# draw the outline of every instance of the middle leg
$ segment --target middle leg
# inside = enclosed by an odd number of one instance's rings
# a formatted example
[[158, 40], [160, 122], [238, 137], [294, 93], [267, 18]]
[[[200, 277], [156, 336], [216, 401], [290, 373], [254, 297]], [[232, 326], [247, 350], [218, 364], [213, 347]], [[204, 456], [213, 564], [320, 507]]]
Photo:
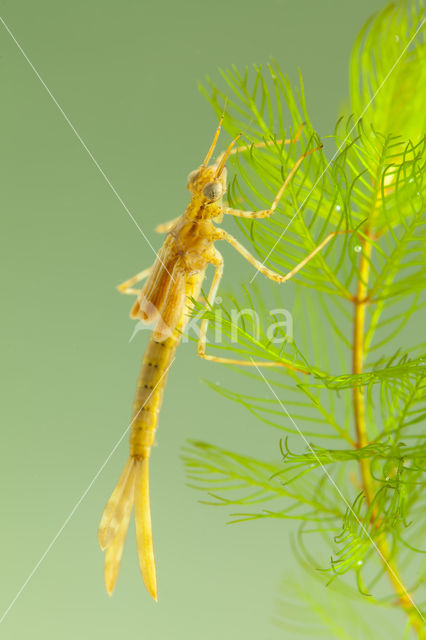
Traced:
[[218, 230], [217, 239], [221, 239], [226, 241], [232, 246], [251, 264], [260, 272], [267, 277], [272, 280], [279, 283], [284, 283], [296, 274], [300, 270], [337, 235], [344, 233], [351, 233], [353, 230], [339, 230], [332, 232], [309, 254], [289, 272], [285, 275], [281, 275], [271, 270], [262, 263], [254, 256], [235, 238], [230, 234], [223, 230]]

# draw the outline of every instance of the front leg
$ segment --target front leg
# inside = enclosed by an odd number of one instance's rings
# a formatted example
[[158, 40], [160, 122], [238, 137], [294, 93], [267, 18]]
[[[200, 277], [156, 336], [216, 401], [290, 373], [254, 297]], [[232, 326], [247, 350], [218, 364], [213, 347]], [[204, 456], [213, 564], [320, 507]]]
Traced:
[[261, 210], [255, 212], [251, 211], [245, 211], [228, 207], [222, 208], [222, 213], [238, 217], [249, 218], [263, 218], [268, 217], [273, 214], [287, 187], [305, 157], [323, 147], [321, 146], [304, 153], [296, 162], [287, 176], [276, 196], [269, 209]]
[[[237, 153], [243, 153], [247, 151], [251, 151], [252, 148], [265, 148], [273, 146], [280, 144], [288, 145], [297, 143], [300, 137], [302, 130], [305, 125], [304, 121], [299, 127], [294, 137], [287, 139], [282, 139], [267, 141], [263, 141], [242, 146], [236, 147], [229, 152], [229, 156], [233, 155]], [[226, 152], [222, 152], [218, 157], [212, 167], [216, 168], [220, 165]]]

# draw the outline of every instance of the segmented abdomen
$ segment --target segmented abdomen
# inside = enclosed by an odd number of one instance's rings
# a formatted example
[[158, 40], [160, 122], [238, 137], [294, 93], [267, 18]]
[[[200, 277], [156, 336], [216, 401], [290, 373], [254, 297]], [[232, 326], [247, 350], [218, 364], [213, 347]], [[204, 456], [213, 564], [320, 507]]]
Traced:
[[137, 388], [133, 406], [133, 412], [130, 437], [130, 456], [145, 458], [149, 457], [151, 447], [154, 443], [159, 413], [169, 370], [173, 361], [176, 349], [182, 337], [182, 332], [187, 324], [192, 306], [189, 298], [198, 298], [204, 274], [204, 269], [199, 272], [186, 278], [184, 294], [185, 300], [179, 321], [173, 324], [173, 330], [171, 336], [162, 341], [155, 338], [155, 332], [153, 332], [145, 352], [137, 384]]
[[168, 373], [180, 338], [180, 334], [175, 334], [161, 342], [157, 341], [151, 337], [144, 355], [143, 361], [137, 384], [137, 388], [133, 406], [130, 441], [130, 456], [147, 458], [154, 442], [157, 423]]

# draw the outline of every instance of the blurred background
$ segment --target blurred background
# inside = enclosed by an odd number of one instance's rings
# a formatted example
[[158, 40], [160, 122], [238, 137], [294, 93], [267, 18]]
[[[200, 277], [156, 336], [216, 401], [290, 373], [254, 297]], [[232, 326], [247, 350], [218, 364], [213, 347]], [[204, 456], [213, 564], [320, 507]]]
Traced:
[[[293, 526], [280, 520], [226, 525], [230, 514], [198, 503], [205, 497], [187, 487], [180, 453], [187, 438], [196, 438], [242, 452], [277, 458], [279, 433], [257, 425], [254, 417], [206, 388], [201, 378], [232, 385], [233, 371], [198, 359], [194, 343], [181, 346], [169, 380], [150, 472], [153, 521], [159, 580], [159, 604], [150, 600], [139, 574], [133, 528], [131, 524], [116, 592], [109, 599], [103, 584], [103, 556], [95, 538], [100, 515], [127, 457], [127, 436], [91, 486], [91, 482], [128, 425], [135, 383], [148, 333], [142, 332], [129, 344], [133, 324], [128, 315], [132, 299], [118, 294], [114, 286], [153, 262], [154, 254], [5, 29], [0, 24], [1, 124], [2, 315], [0, 492], [2, 508], [0, 611], [1, 618], [64, 524], [64, 528], [1, 624], [0, 636], [13, 640], [26, 637], [52, 639], [139, 637], [161, 640], [236, 638], [271, 640], [295, 637], [293, 631], [273, 625], [281, 586], [302, 574], [288, 542]], [[3, 0], [1, 16], [156, 250], [162, 239], [153, 232], [156, 224], [181, 214], [187, 205], [186, 177], [203, 159], [216, 127], [216, 117], [196, 85], [208, 75], [218, 82], [220, 68], [266, 63], [272, 55], [293, 81], [301, 67], [311, 119], [322, 135], [330, 134], [348, 94], [347, 75], [351, 44], [368, 17], [386, 4], [378, 0], [298, 0], [234, 0], [165, 2], [54, 0]], [[251, 277], [253, 269], [229, 248], [223, 248], [226, 264], [223, 289], [237, 288]], [[385, 635], [399, 615], [386, 613], [379, 625]], [[363, 608], [365, 622], [377, 623], [378, 609]], [[238, 234], [234, 221], [228, 220], [225, 228]], [[68, 516], [90, 485], [69, 521]], [[351, 638], [364, 637], [354, 629]]]

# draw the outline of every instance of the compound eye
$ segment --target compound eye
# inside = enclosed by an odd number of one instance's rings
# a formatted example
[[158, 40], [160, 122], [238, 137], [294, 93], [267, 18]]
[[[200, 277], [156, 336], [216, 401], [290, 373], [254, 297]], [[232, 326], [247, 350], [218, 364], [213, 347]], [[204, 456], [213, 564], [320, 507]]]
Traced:
[[222, 186], [220, 182], [210, 182], [205, 185], [203, 190], [203, 194], [209, 201], [213, 202], [217, 200], [221, 197], [223, 192], [222, 190]]

